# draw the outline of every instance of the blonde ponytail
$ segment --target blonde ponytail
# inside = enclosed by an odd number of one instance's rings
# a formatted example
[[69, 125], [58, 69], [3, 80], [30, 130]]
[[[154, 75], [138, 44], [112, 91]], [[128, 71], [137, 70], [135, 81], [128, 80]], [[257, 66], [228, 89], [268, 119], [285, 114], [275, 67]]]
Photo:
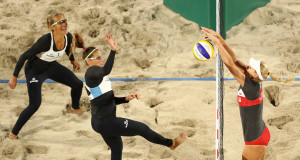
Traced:
[[270, 76], [273, 81], [282, 82], [286, 83], [290, 82], [294, 80], [294, 79], [293, 75], [292, 77], [289, 77], [284, 80], [282, 77], [278, 78], [277, 79], [277, 75], [274, 73], [270, 73], [269, 68], [264, 62], [261, 62], [260, 66], [261, 72], [262, 75], [264, 79], [267, 79], [269, 74], [269, 76]]

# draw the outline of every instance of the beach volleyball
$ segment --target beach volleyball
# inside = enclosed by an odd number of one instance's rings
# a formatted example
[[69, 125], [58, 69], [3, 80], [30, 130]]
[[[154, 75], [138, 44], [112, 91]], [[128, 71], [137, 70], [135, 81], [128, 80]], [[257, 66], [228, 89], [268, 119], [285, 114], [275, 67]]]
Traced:
[[193, 51], [195, 58], [201, 61], [206, 61], [210, 60], [213, 56], [214, 54], [214, 50], [213, 46], [209, 41], [205, 40], [201, 40], [197, 42], [194, 46]]

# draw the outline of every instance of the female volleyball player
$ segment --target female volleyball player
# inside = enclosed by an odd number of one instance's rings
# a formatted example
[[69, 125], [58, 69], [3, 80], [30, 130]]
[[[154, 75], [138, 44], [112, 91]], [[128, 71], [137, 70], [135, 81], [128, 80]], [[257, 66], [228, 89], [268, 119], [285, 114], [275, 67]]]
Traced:
[[[79, 107], [79, 103], [82, 92], [83, 83], [75, 76], [73, 72], [68, 69], [60, 64], [56, 61], [66, 53], [68, 55], [74, 70], [76, 69], [79, 70], [81, 66], [74, 58], [71, 47], [72, 41], [72, 34], [68, 33], [68, 27], [67, 20], [62, 13], [58, 13], [47, 16], [47, 24], [51, 32], [46, 34], [39, 38], [35, 44], [29, 49], [24, 53], [20, 57], [16, 65], [13, 75], [8, 84], [11, 89], [14, 89], [16, 87], [18, 75], [26, 60], [25, 70], [29, 99], [29, 106], [23, 110], [18, 119], [13, 129], [9, 135], [9, 138], [16, 139], [19, 132], [24, 125], [29, 119], [38, 109], [41, 103], [41, 88], [44, 81], [48, 78], [71, 87], [71, 91], [72, 105], [71, 111], [75, 113], [80, 114], [84, 112]], [[78, 46], [82, 40], [80, 36], [76, 35], [76, 43]], [[83, 43], [81, 47], [83, 47]]]
[[177, 137], [173, 139], [168, 139], [163, 137], [149, 128], [146, 124], [128, 119], [119, 117], [116, 117], [116, 105], [123, 103], [127, 103], [134, 98], [139, 99], [139, 94], [130, 94], [126, 97], [115, 97], [114, 93], [111, 86], [111, 82], [107, 76], [111, 72], [114, 62], [116, 51], [117, 44], [116, 39], [112, 41], [111, 35], [106, 34], [105, 37], [111, 48], [110, 54], [105, 64], [103, 66], [103, 60], [102, 55], [99, 50], [94, 47], [90, 47], [86, 49], [83, 53], [83, 58], [87, 64], [88, 68], [85, 74], [85, 79], [86, 83], [85, 87], [91, 102], [92, 110], [91, 112], [92, 116], [91, 124], [92, 122], [92, 128], [101, 135], [106, 143], [111, 149], [111, 160], [122, 160], [122, 153], [123, 145], [122, 141], [121, 136], [134, 136], [139, 135], [143, 137], [149, 141], [153, 143], [164, 145], [168, 147], [173, 150], [179, 145], [185, 141], [187, 137], [187, 133], [185, 132], [182, 133]]
[[[237, 58], [235, 53], [221, 36], [216, 32], [210, 29], [202, 27], [203, 37], [206, 37], [206, 39], [211, 40], [218, 48], [222, 59], [224, 63], [229, 70], [240, 85], [238, 92], [237, 99], [239, 104], [240, 114], [242, 123], [245, 145], [243, 149], [242, 158], [244, 160], [264, 160], [265, 155], [269, 140], [270, 140], [270, 133], [265, 123], [262, 118], [263, 106], [262, 83], [265, 78], [266, 80], [269, 74], [274, 81], [282, 81], [279, 79], [277, 79], [275, 74], [270, 73], [268, 67], [264, 62], [258, 61], [252, 58], [249, 60], [250, 65], [248, 66], [241, 61]], [[293, 81], [293, 78], [288, 78], [285, 82]]]

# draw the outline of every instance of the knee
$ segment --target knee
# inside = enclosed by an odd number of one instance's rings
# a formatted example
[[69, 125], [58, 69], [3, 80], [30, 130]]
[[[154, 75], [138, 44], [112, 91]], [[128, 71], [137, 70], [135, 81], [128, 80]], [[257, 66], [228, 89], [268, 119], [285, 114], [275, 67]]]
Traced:
[[144, 124], [143, 123], [142, 128], [143, 130], [148, 131], [150, 130], [150, 127], [148, 125]]
[[82, 81], [78, 79], [74, 84], [74, 87], [72, 88], [76, 89], [81, 90], [83, 86], [83, 82]]
[[149, 133], [150, 129], [151, 130], [149, 126], [145, 124], [141, 123], [143, 124], [140, 126], [140, 131], [144, 133]]
[[42, 103], [33, 103], [29, 104], [29, 106], [25, 109], [33, 113], [35, 113], [39, 108], [41, 104]]

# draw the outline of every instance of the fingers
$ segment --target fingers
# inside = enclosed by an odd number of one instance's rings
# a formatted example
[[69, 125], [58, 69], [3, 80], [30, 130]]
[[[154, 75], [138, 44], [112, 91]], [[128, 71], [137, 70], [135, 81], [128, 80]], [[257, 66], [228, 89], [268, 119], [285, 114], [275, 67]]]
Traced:
[[77, 65], [73, 65], [73, 71], [78, 70], [80, 70], [81, 67], [80, 64], [75, 64]]
[[135, 97], [138, 101], [140, 99], [140, 95], [136, 94], [135, 93]]
[[111, 36], [111, 32], [110, 34], [106, 33], [105, 37], [108, 41], [108, 39], [112, 39]]
[[140, 99], [140, 95], [135, 93], [132, 93], [130, 94], [126, 97], [129, 101], [135, 98], [138, 100]]
[[11, 89], [15, 89], [16, 85], [17, 84], [8, 83], [8, 84]]
[[81, 66], [78, 62], [78, 64], [76, 66], [79, 71], [81, 67]]
[[200, 30], [207, 35], [212, 35], [206, 30]]

